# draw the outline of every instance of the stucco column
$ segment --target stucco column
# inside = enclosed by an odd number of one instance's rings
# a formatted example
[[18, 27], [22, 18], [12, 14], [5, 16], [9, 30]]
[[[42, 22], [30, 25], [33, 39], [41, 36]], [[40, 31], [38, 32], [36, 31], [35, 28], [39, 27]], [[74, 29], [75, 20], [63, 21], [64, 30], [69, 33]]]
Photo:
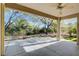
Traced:
[[57, 40], [60, 40], [60, 24], [61, 18], [58, 18], [57, 23]]
[[4, 55], [4, 4], [2, 3], [0, 3], [0, 55]]
[[79, 13], [77, 16], [77, 45], [79, 45]]

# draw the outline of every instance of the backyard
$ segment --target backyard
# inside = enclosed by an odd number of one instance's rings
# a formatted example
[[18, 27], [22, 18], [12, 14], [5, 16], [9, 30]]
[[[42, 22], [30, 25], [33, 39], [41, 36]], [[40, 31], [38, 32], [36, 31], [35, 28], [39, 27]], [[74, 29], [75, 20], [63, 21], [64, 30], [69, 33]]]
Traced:
[[[37, 49], [33, 48], [35, 49], [33, 50], [37, 50], [38, 49], [44, 47], [46, 47], [47, 46], [55, 43], [58, 42], [56, 37], [57, 35], [57, 20], [44, 17], [33, 14], [26, 12], [22, 12], [17, 10], [6, 8], [5, 11], [5, 53], [6, 55], [10, 54], [8, 55], [13, 55], [13, 54], [10, 53], [12, 52], [11, 50], [9, 54], [9, 49], [11, 49], [11, 46], [13, 50], [14, 49], [15, 51], [16, 52], [17, 47], [16, 47], [17, 45], [19, 49], [19, 46], [26, 46], [27, 48], [28, 49], [24, 48], [25, 49], [28, 51], [31, 51], [31, 48], [28, 47], [33, 46], [37, 47], [36, 46], [36, 45], [38, 46]], [[61, 40], [68, 40], [72, 42], [76, 42], [77, 41], [76, 34], [77, 33], [76, 30], [76, 18], [72, 18], [74, 19], [70, 19], [70, 21], [61, 20]], [[14, 56], [16, 54], [18, 53], [15, 53], [14, 52]], [[70, 23], [65, 23], [65, 22], [69, 22]], [[12, 46], [16, 46], [14, 48]]]
[[[13, 9], [6, 8], [5, 13], [5, 38], [11, 37], [9, 36], [15, 36], [15, 40], [17, 36], [19, 39], [26, 39], [28, 37], [38, 37], [36, 36], [40, 37], [38, 36], [43, 37], [49, 37], [56, 38], [57, 30], [57, 20], [44, 17], [28, 13], [27, 11], [27, 13], [25, 12], [18, 11]], [[73, 19], [70, 19], [66, 21], [67, 20], [62, 20], [61, 23], [61, 38], [63, 38], [67, 40], [77, 41], [76, 40], [76, 32], [77, 34], [76, 29], [76, 24], [77, 26], [76, 22], [77, 24], [76, 18], [71, 18]], [[7, 40], [9, 39], [5, 39]]]

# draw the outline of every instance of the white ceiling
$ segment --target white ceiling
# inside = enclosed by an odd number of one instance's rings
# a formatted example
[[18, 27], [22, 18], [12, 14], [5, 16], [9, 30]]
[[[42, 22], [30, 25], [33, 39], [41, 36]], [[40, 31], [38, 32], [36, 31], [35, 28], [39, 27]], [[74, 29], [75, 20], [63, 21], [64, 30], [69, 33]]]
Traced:
[[62, 16], [60, 17], [70, 15], [72, 14], [79, 13], [79, 3], [65, 3], [65, 6], [62, 11], [62, 15], [60, 15], [59, 10], [57, 8], [58, 3], [18, 3], [21, 5], [34, 9], [45, 13], [59, 17]]

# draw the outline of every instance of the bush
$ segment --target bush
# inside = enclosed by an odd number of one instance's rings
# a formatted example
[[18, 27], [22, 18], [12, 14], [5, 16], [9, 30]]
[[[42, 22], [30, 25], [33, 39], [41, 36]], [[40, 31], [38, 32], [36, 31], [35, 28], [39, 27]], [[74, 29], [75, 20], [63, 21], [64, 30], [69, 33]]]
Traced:
[[72, 41], [77, 41], [77, 38], [73, 38]]

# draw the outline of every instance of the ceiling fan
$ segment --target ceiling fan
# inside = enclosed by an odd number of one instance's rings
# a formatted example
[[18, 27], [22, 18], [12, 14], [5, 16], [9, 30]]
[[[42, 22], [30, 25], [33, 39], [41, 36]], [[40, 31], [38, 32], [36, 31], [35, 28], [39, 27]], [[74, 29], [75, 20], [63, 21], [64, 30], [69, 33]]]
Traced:
[[58, 3], [57, 8], [60, 9], [64, 8], [66, 5], [67, 4], [62, 3]]
[[59, 3], [57, 5], [57, 9], [59, 10], [59, 14], [62, 15], [62, 10], [65, 6], [67, 4]]
[[57, 9], [69, 9], [75, 7], [73, 5], [66, 3], [57, 3]]
[[70, 4], [64, 3], [58, 3], [57, 6], [57, 10], [59, 10], [59, 14], [62, 15], [63, 13], [63, 9], [70, 9], [74, 7]]

